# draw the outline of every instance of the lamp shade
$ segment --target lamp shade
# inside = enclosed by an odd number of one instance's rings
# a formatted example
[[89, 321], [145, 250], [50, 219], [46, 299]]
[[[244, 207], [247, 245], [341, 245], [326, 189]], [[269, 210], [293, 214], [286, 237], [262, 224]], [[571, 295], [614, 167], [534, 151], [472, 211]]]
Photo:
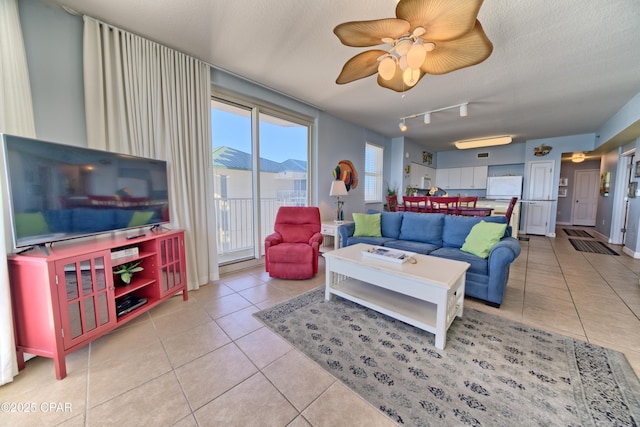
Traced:
[[346, 196], [348, 193], [345, 184], [342, 180], [336, 180], [332, 182], [330, 190], [330, 196]]

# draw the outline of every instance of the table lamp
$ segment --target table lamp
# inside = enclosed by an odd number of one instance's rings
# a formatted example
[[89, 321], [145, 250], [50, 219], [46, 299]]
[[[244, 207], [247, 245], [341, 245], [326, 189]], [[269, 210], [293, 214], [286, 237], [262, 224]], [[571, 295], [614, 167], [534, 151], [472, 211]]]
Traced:
[[337, 202], [336, 200], [337, 207], [334, 222], [339, 223], [343, 222], [344, 220], [343, 212], [342, 207], [344, 202], [340, 200], [340, 196], [346, 196], [348, 193], [345, 184], [342, 180], [336, 180], [332, 182], [330, 192], [330, 196], [336, 196]]

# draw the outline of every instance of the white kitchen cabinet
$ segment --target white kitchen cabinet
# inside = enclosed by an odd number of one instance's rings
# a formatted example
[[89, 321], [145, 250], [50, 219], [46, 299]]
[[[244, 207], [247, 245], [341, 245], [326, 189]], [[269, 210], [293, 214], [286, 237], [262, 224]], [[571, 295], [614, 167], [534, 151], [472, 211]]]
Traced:
[[460, 189], [486, 189], [487, 185], [488, 167], [486, 166], [477, 166], [475, 167], [467, 167], [461, 168], [461, 174]]
[[436, 175], [436, 169], [416, 163], [411, 163], [410, 180], [410, 185], [418, 188], [425, 189], [431, 188], [431, 186], [435, 185]]
[[437, 169], [436, 174], [436, 185], [444, 189], [486, 189], [487, 178], [488, 174], [488, 166], [474, 166], [476, 167], [447, 168]]
[[488, 166], [474, 166], [473, 169], [473, 180], [472, 189], [487, 189]]
[[529, 234], [546, 236], [549, 231], [549, 222], [552, 202], [548, 201], [525, 201], [526, 206], [525, 221], [525, 233]]
[[444, 189], [449, 188], [449, 169], [443, 168], [436, 170], [436, 186], [437, 186]]
[[449, 180], [449, 188], [452, 189], [457, 189], [462, 188], [461, 185], [462, 168], [449, 168], [449, 172], [448, 176]]

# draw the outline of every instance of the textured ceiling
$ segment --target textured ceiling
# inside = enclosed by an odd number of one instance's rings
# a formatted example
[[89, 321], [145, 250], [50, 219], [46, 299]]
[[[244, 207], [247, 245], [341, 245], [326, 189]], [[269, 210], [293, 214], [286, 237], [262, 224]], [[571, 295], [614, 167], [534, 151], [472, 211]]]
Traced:
[[[341, 45], [332, 29], [341, 22], [394, 17], [396, 1], [392, 0], [90, 0], [46, 0], [50, 3], [65, 6], [182, 51], [220, 68], [298, 99], [339, 117], [391, 137], [405, 136], [433, 151], [451, 150], [455, 140], [498, 135], [512, 135], [516, 141], [595, 132], [640, 90], [640, 6], [637, 0], [486, 0], [477, 16], [494, 47], [492, 55], [481, 64], [440, 76], [425, 76], [417, 86], [403, 95], [378, 86], [374, 76], [344, 85], [334, 83], [346, 59], [364, 50]], [[407, 121], [408, 131], [402, 135], [398, 127], [398, 118], [469, 101], [469, 116], [461, 119], [455, 110], [433, 113], [430, 125], [424, 125], [421, 117]], [[625, 144], [638, 136], [638, 132], [628, 132], [618, 141]]]

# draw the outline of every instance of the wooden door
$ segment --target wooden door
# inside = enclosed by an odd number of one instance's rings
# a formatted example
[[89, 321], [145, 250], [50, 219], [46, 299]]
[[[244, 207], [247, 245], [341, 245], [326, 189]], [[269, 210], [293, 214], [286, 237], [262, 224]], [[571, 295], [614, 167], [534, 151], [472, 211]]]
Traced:
[[596, 222], [599, 182], [599, 170], [575, 170], [575, 186], [573, 194], [572, 225], [595, 226]]

